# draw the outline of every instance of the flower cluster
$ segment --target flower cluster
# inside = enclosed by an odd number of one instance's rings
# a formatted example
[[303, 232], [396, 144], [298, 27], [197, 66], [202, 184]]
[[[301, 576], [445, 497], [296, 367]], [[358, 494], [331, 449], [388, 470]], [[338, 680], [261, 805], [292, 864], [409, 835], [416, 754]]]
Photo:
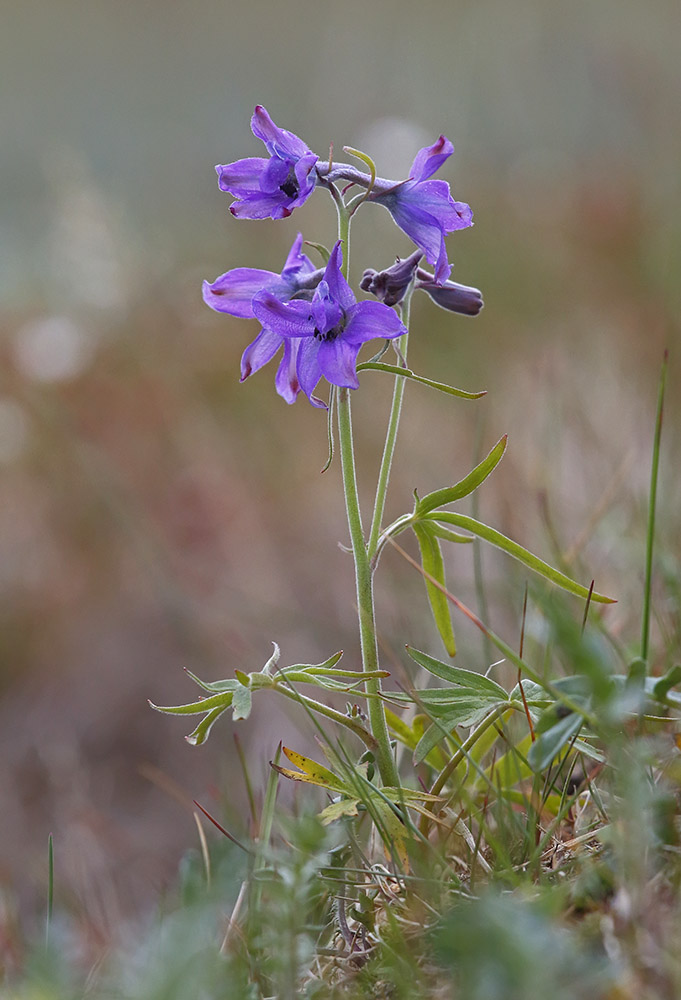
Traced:
[[[430, 178], [453, 152], [453, 145], [443, 136], [417, 153], [408, 178], [398, 182], [363, 173], [349, 164], [322, 162], [297, 135], [277, 127], [265, 109], [257, 105], [250, 123], [253, 132], [265, 145], [269, 157], [251, 157], [216, 167], [220, 188], [235, 198], [229, 209], [235, 217], [251, 219], [284, 219], [309, 198], [317, 185], [326, 188], [343, 201], [335, 183], [342, 180], [346, 189], [356, 185], [366, 190], [348, 216], [363, 202], [382, 204], [419, 249], [407, 259], [382, 272], [366, 271], [361, 286], [380, 301], [357, 301], [342, 272], [342, 252], [340, 240], [328, 256], [326, 267], [317, 269], [302, 251], [303, 237], [298, 233], [280, 273], [252, 268], [236, 268], [203, 285], [204, 300], [212, 309], [242, 318], [256, 318], [261, 324], [260, 332], [244, 352], [241, 362], [241, 381], [267, 363], [283, 348], [275, 382], [278, 393], [291, 404], [302, 390], [315, 407], [327, 405], [313, 394], [322, 376], [335, 387], [358, 388], [357, 357], [362, 343], [379, 338], [391, 340], [407, 332], [393, 306], [400, 303], [409, 286], [426, 290], [440, 306], [474, 316], [483, 305], [479, 291], [448, 281], [451, 270], [445, 247], [445, 234], [472, 225], [472, 212], [467, 204], [454, 201], [447, 182]], [[434, 268], [434, 275], [417, 266], [423, 256]]]

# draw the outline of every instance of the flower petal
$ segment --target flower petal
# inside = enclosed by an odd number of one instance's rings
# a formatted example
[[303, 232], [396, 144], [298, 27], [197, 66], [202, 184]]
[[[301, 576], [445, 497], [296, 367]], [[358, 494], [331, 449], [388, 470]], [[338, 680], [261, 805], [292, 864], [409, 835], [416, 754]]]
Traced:
[[239, 381], [243, 381], [270, 361], [282, 344], [282, 338], [268, 329], [264, 329], [244, 351], [241, 361], [241, 377]]
[[342, 337], [338, 337], [334, 340], [322, 342], [319, 346], [317, 357], [320, 369], [325, 378], [331, 383], [340, 386], [355, 389], [359, 387], [359, 382], [356, 371], [356, 361], [361, 343], [350, 343]]
[[257, 193], [233, 202], [229, 209], [234, 218], [243, 218], [258, 220], [267, 218], [280, 219], [287, 218], [292, 212], [290, 205], [290, 200], [281, 190], [269, 195]]
[[288, 280], [292, 280], [299, 274], [306, 274], [314, 272], [315, 268], [311, 260], [301, 251], [303, 243], [303, 236], [299, 232], [288, 254], [282, 273], [282, 278]]
[[365, 342], [378, 338], [391, 339], [405, 334], [407, 330], [395, 311], [381, 302], [371, 301], [361, 301], [349, 312], [347, 324], [340, 339], [358, 347]]
[[413, 241], [424, 253], [429, 263], [435, 267], [435, 275], [436, 281], [441, 282], [447, 279], [451, 271], [451, 267], [448, 262], [444, 240], [444, 231], [436, 217], [420, 208], [413, 202], [409, 200], [397, 200], [388, 208], [396, 223]]
[[343, 310], [347, 312], [355, 303], [356, 298], [340, 269], [343, 261], [341, 241], [338, 240], [332, 250], [325, 271], [325, 278], [331, 295], [340, 305]]
[[263, 106], [256, 106], [251, 122], [251, 128], [255, 136], [263, 141], [271, 154], [280, 156], [297, 158], [311, 151], [297, 135], [277, 127]]
[[257, 294], [252, 301], [253, 314], [260, 320], [264, 328], [270, 329], [282, 337], [314, 337], [315, 324], [311, 311], [311, 302], [297, 300], [285, 303], [281, 301], [268, 291], [262, 291]]
[[399, 200], [413, 203], [435, 217], [446, 233], [452, 232], [472, 225], [473, 215], [472, 211], [467, 204], [454, 201], [451, 195], [448, 182], [439, 180], [434, 180], [407, 187]]
[[260, 178], [263, 172], [267, 167], [269, 160], [264, 158], [247, 158], [223, 165], [216, 165], [215, 169], [218, 175], [218, 182], [221, 190], [239, 197], [260, 191]]
[[410, 172], [410, 178], [417, 182], [421, 182], [425, 180], [438, 170], [441, 165], [451, 156], [454, 151], [453, 145], [443, 134], [432, 146], [422, 148], [417, 154], [413, 162]]
[[275, 379], [275, 386], [278, 393], [289, 405], [294, 403], [300, 391], [300, 386], [297, 371], [297, 358], [299, 347], [302, 342], [291, 338], [285, 338], [283, 356], [277, 371]]
[[318, 342], [313, 338], [309, 338], [300, 342], [297, 360], [297, 370], [300, 386], [314, 406], [319, 405], [319, 401], [315, 401], [313, 393], [321, 377], [321, 371], [318, 359]]
[[251, 303], [253, 296], [264, 288], [276, 295], [285, 295], [289, 289], [288, 283], [279, 275], [269, 271], [250, 268], [236, 268], [220, 276], [213, 282], [204, 281], [202, 289], [204, 302], [214, 310], [242, 318], [253, 318], [254, 314]]
[[316, 332], [323, 335], [327, 333], [337, 326], [342, 319], [343, 313], [339, 303], [331, 295], [327, 281], [322, 279], [316, 289], [311, 304], [311, 310], [314, 322], [314, 328]]

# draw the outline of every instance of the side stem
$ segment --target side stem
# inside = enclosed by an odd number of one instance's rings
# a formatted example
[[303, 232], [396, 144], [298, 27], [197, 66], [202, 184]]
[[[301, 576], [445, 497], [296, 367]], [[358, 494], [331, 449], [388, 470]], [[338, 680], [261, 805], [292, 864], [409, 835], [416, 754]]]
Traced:
[[[367, 549], [370, 565], [377, 552], [379, 537], [385, 506], [387, 491], [400, 419], [406, 379], [402, 377], [396, 377], [386, 439], [379, 473], [371, 527]], [[408, 332], [411, 297], [410, 289], [402, 302], [402, 320]], [[398, 339], [398, 347], [405, 364], [407, 359], [408, 333]]]
[[[338, 419], [341, 462], [347, 515], [355, 566], [357, 600], [363, 671], [372, 672], [379, 670], [379, 662], [375, 620], [372, 574], [363, 532], [357, 485], [352, 432], [350, 400], [350, 389], [340, 388], [338, 395]], [[377, 742], [375, 757], [383, 783], [388, 786], [399, 787], [399, 779], [391, 748], [383, 703], [378, 697], [371, 697], [368, 702], [368, 712], [372, 734]], [[377, 695], [380, 690], [380, 678], [371, 677], [366, 680], [365, 688], [369, 695]]]

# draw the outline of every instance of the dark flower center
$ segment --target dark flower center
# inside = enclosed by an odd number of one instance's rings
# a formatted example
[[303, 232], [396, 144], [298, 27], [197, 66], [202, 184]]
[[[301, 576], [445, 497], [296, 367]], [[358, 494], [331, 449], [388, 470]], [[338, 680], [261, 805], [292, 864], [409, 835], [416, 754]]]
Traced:
[[326, 332], [322, 332], [315, 327], [313, 334], [314, 338], [320, 342], [331, 342], [341, 335], [345, 326], [345, 322], [343, 319]]
[[287, 197], [292, 198], [298, 195], [299, 189], [295, 175], [294, 169], [292, 166], [284, 183], [280, 185], [280, 189]]

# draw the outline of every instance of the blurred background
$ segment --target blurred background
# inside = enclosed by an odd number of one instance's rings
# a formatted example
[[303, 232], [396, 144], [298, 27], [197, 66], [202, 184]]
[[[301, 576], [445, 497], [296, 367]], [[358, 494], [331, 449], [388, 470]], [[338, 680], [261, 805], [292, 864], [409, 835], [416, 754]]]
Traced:
[[[327, 455], [326, 418], [302, 398], [291, 408], [274, 394], [272, 365], [239, 386], [239, 358], [258, 326], [213, 313], [201, 303], [200, 284], [237, 265], [280, 269], [296, 232], [329, 245], [335, 240], [334, 212], [321, 191], [288, 221], [251, 223], [232, 220], [212, 166], [263, 152], [248, 127], [256, 102], [324, 158], [330, 142], [366, 149], [384, 176], [404, 177], [416, 151], [445, 132], [457, 149], [442, 173], [475, 212], [475, 227], [447, 240], [456, 280], [482, 288], [486, 308], [476, 321], [443, 313], [424, 296], [415, 302], [410, 360], [416, 371], [488, 395], [478, 402], [455, 400], [409, 384], [388, 509], [390, 518], [410, 508], [413, 487], [425, 492], [460, 478], [506, 432], [508, 456], [478, 497], [478, 515], [618, 600], [607, 625], [634, 650], [639, 623], [651, 441], [659, 370], [665, 347], [670, 349], [669, 399], [662, 462], [657, 627], [678, 630], [679, 483], [678, 318], [681, 295], [679, 5], [673, 0], [420, 2], [247, 4], [30, 0], [6, 8], [0, 42], [2, 97], [0, 160], [0, 730], [0, 897], [6, 951], [12, 948], [8, 927], [38, 919], [44, 905], [47, 836], [54, 833], [58, 896], [98, 941], [107, 942], [122, 919], [145, 911], [172, 882], [184, 849], [197, 843], [190, 799], [236, 821], [247, 809], [229, 721], [218, 726], [206, 747], [192, 748], [182, 740], [192, 722], [151, 713], [146, 698], [166, 705], [195, 699], [182, 667], [210, 680], [260, 668], [277, 640], [284, 663], [317, 662], [343, 647], [348, 668], [357, 664], [351, 559], [337, 545], [346, 542], [337, 463], [320, 477]], [[405, 640], [441, 655], [418, 577], [391, 551], [382, 562], [377, 594], [384, 663], [399, 675]], [[239, 733], [259, 795], [279, 738], [303, 750], [312, 737], [308, 721], [265, 696]], [[384, 375], [368, 372], [354, 401], [358, 455], [365, 484], [374, 482], [391, 390]], [[517, 643], [526, 573], [486, 550], [482, 557], [489, 624]], [[353, 230], [353, 277], [409, 251], [410, 244], [383, 209], [360, 212]], [[478, 609], [470, 547], [446, 554], [451, 589]], [[461, 665], [485, 670], [484, 649], [471, 625], [459, 622]]]

